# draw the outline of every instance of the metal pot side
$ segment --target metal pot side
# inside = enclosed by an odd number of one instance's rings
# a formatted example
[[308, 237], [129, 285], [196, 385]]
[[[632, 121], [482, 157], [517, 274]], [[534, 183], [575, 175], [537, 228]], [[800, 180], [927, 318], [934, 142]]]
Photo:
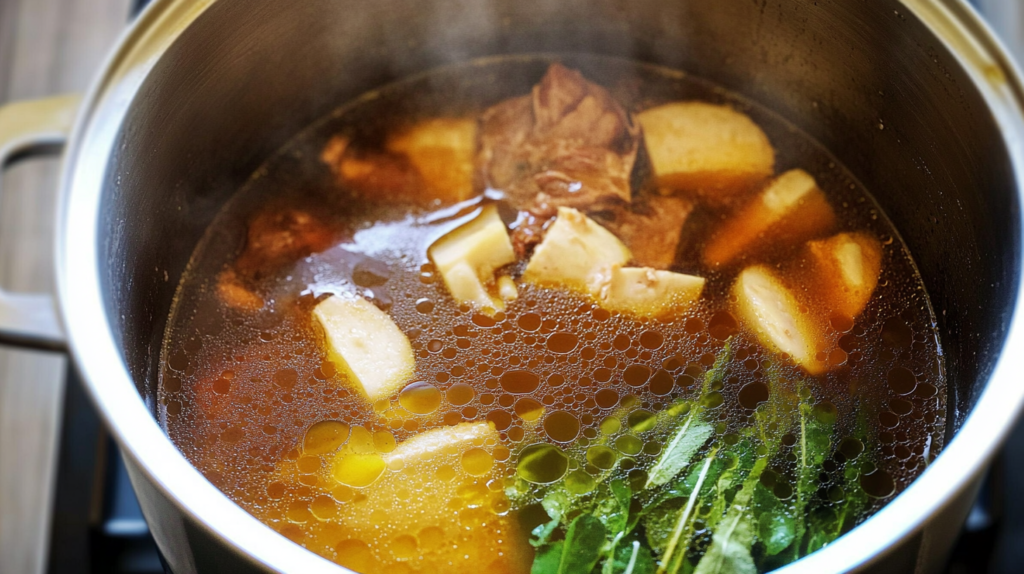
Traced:
[[702, 76], [770, 107], [824, 143], [872, 191], [914, 252], [939, 319], [950, 386], [950, 440], [945, 450], [913, 485], [865, 523], [830, 546], [784, 569], [788, 572], [876, 571], [931, 572], [939, 569], [974, 496], [981, 473], [1018, 416], [1024, 393], [1015, 376], [1024, 371], [1024, 325], [1016, 317], [1021, 265], [1021, 193], [1024, 188], [1024, 87], [1013, 63], [974, 12], [960, 0], [783, 1], [617, 0], [434, 0], [428, 3], [403, 0], [308, 0], [298, 3], [262, 0], [160, 0], [149, 8], [126, 34], [86, 99], [65, 159], [57, 254], [60, 304], [73, 355], [102, 414], [127, 455], [132, 480], [160, 548], [175, 572], [254, 571], [338, 572], [343, 570], [281, 537], [228, 500], [183, 458], [153, 418], [158, 353], [174, 291], [194, 246], [218, 209], [250, 173], [296, 131], [366, 89], [431, 67], [483, 56], [525, 52], [594, 53], [657, 63]]

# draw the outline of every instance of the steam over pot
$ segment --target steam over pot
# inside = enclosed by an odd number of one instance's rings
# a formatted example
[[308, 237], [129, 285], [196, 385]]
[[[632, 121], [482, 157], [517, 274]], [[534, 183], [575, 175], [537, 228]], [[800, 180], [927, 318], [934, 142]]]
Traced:
[[[911, 487], [861, 526], [823, 550], [784, 569], [788, 572], [937, 572], [969, 508], [987, 462], [1017, 418], [1024, 392], [1015, 375], [1024, 371], [1024, 326], [1015, 313], [1020, 283], [1022, 170], [1024, 166], [1023, 86], [1016, 69], [974, 12], [961, 0], [715, 0], [429, 0], [303, 0], [159, 0], [137, 19], [85, 99], [65, 159], [57, 259], [61, 309], [68, 343], [92, 395], [126, 455], [132, 480], [158, 545], [174, 572], [344, 571], [286, 540], [233, 504], [189, 465], [164, 434], [153, 415], [159, 350], [174, 291], [196, 243], [220, 207], [259, 164], [302, 127], [367, 89], [443, 64], [509, 53], [595, 53], [661, 64], [708, 79], [777, 111], [830, 149], [874, 194], [915, 255], [939, 320], [951, 392], [948, 447]], [[18, 313], [15, 301], [0, 292], [0, 338], [51, 348], [60, 346], [58, 328], [45, 325], [50, 308], [34, 298], [33, 313]], [[0, 133], [0, 156], [41, 140]]]

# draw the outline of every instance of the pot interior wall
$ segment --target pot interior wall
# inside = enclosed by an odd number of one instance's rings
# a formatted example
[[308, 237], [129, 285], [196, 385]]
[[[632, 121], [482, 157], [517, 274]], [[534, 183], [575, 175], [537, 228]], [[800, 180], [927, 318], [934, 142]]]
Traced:
[[1009, 321], [1019, 276], [1019, 207], [1011, 170], [999, 131], [975, 89], [949, 53], [897, 2], [698, 0], [518, 0], [359, 1], [355, 0], [219, 0], [188, 29], [156, 66], [130, 110], [108, 170], [101, 248], [109, 314], [140, 392], [152, 404], [160, 344], [175, 288], [195, 245], [218, 209], [255, 168], [299, 129], [365, 90], [434, 66], [489, 55], [526, 52], [595, 53], [654, 62], [704, 77], [772, 108], [821, 141], [870, 189], [902, 234], [919, 265], [939, 319], [954, 409], [951, 430], [963, 419], [999, 353]]

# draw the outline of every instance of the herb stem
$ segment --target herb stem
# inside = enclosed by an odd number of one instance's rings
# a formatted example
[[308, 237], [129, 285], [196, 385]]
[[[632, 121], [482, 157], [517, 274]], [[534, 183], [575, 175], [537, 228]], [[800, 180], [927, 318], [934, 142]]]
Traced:
[[640, 544], [639, 540], [634, 540], [632, 544], [633, 548], [630, 560], [623, 574], [632, 574], [637, 560]]
[[[690, 497], [677, 522], [672, 534], [672, 537], [666, 549], [656, 574], [664, 574], [666, 571], [666, 565], [670, 564], [672, 556], [674, 553], [685, 528], [688, 522], [711, 464], [715, 457], [718, 449], [716, 447], [706, 459]], [[679, 570], [677, 565], [673, 570], [673, 573]]]

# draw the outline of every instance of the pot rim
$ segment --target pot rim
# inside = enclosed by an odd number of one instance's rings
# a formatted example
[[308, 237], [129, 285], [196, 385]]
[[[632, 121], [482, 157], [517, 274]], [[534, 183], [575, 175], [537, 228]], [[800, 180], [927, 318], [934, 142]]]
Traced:
[[[123, 119], [147, 75], [174, 40], [216, 0], [157, 0], [126, 30], [86, 96], [65, 155], [60, 183], [56, 248], [56, 271], [59, 305], [74, 360], [94, 402], [119, 445], [152, 484], [180, 510], [213, 536], [267, 570], [336, 573], [349, 571], [293, 543], [232, 502], [194, 468], [168, 438], [136, 390], [107, 317], [100, 273], [100, 251], [95, 241], [102, 220], [99, 211], [107, 168]], [[1024, 389], [1015, 376], [1024, 371], [1024, 354], [1005, 351], [1024, 348], [1024, 322], [1017, 319], [1023, 284], [1018, 284], [1015, 304], [1003, 348], [987, 385], [960, 429], [935, 460], [906, 490], [853, 530], [826, 547], [778, 571], [790, 574], [853, 570], [868, 565], [920, 529], [923, 524], [969, 486], [1011, 430], [1024, 404]], [[964, 0], [900, 0], [954, 55], [981, 94], [999, 126], [1013, 166], [1017, 197], [1024, 204], [1024, 87], [1019, 70], [992, 31]], [[192, 572], [194, 564], [170, 564], [174, 568]]]

